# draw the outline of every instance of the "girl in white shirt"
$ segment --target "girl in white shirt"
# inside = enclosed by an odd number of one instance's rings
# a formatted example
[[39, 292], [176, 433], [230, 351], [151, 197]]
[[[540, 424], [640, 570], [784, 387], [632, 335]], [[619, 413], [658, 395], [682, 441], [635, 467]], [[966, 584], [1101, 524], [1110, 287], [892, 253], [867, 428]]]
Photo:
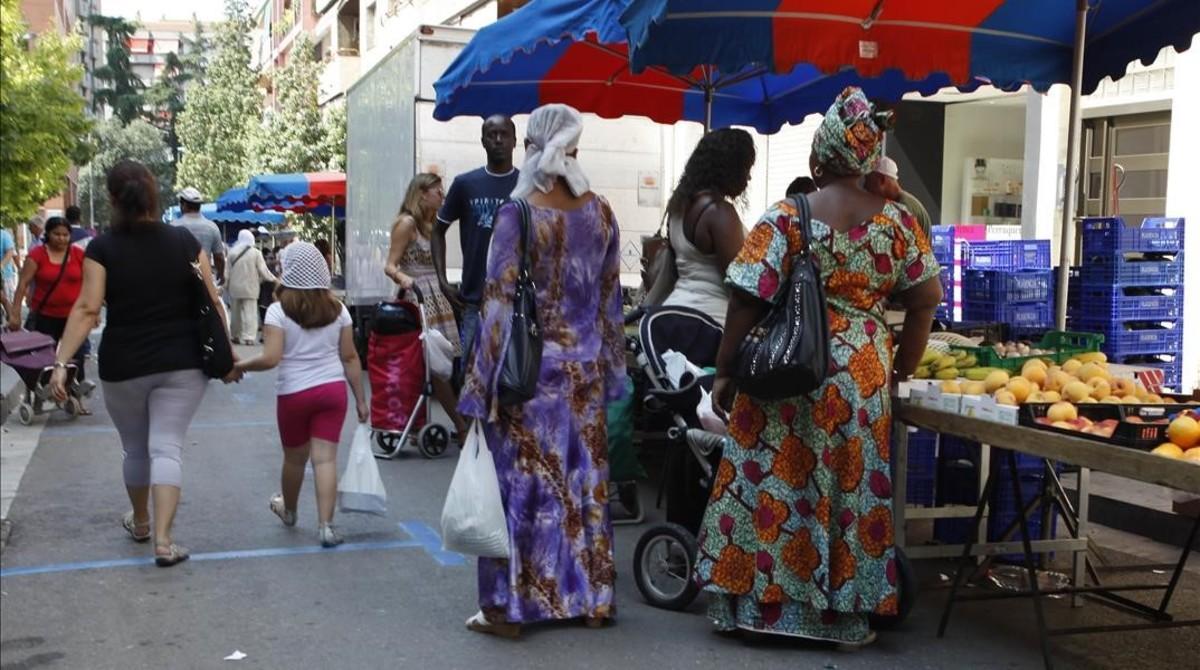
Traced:
[[264, 348], [260, 356], [236, 363], [238, 372], [270, 370], [278, 366], [277, 395], [277, 417], [284, 457], [281, 478], [282, 492], [270, 497], [269, 508], [289, 527], [296, 524], [296, 506], [309, 458], [313, 465], [319, 521], [319, 535], [322, 546], [334, 547], [343, 541], [332, 525], [337, 487], [336, 452], [347, 410], [346, 381], [354, 395], [359, 422], [367, 422], [369, 414], [361, 378], [361, 363], [354, 344], [349, 312], [330, 290], [331, 277], [324, 257], [314, 245], [302, 242], [289, 245], [282, 255], [281, 287], [276, 292], [277, 301], [268, 308], [264, 324]]

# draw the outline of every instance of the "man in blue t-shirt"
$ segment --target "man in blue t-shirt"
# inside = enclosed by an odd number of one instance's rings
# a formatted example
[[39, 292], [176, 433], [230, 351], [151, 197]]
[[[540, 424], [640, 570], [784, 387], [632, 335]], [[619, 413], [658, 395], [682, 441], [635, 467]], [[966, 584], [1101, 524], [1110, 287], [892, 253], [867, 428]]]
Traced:
[[[431, 242], [434, 261], [442, 291], [463, 314], [460, 326], [464, 370], [469, 364], [480, 327], [480, 308], [486, 276], [487, 259], [495, 214], [498, 207], [509, 198], [517, 183], [518, 171], [513, 164], [516, 135], [515, 125], [508, 116], [492, 115], [483, 122], [481, 142], [487, 157], [486, 166], [455, 177], [437, 217], [438, 221]], [[457, 292], [450, 286], [446, 276], [445, 247], [445, 233], [456, 220], [460, 223], [460, 237], [463, 260], [462, 279]]]

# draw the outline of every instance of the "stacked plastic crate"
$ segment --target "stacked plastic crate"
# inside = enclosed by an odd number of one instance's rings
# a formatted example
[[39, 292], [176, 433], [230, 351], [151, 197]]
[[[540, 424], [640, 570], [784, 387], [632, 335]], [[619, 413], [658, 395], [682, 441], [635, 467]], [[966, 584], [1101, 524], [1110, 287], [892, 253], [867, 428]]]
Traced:
[[[952, 437], [942, 436], [938, 459], [937, 504], [942, 505], [977, 505], [980, 452], [979, 443]], [[1019, 513], [1013, 491], [1011, 474], [1006, 465], [1007, 451], [994, 448], [991, 453], [991, 469], [997, 475], [989, 502], [987, 533], [989, 541], [1000, 541]], [[1045, 473], [1042, 459], [1017, 453], [1018, 480], [1022, 499], [1027, 505], [1042, 494]], [[949, 544], [959, 544], [965, 542], [970, 532], [972, 520], [965, 518], [935, 519], [934, 533], [937, 540]], [[1042, 534], [1042, 516], [1040, 511], [1027, 517], [1027, 524], [1032, 537], [1040, 538]], [[1049, 536], [1055, 537], [1057, 522], [1052, 515]], [[1016, 560], [1021, 557], [1005, 555], [1001, 558]], [[1010, 539], [1019, 539], [1019, 532], [1010, 535]]]
[[1184, 244], [1184, 220], [1179, 218], [1147, 218], [1140, 227], [1127, 226], [1121, 217], [1085, 218], [1082, 225], [1082, 260], [1080, 272], [1078, 300], [1071, 318], [1074, 329], [1105, 335], [1103, 350], [1112, 362], [1160, 368], [1163, 372], [1165, 388], [1179, 389], [1182, 379]]
[[909, 429], [908, 440], [908, 452], [906, 486], [907, 490], [906, 500], [910, 504], [920, 506], [932, 506], [935, 501], [935, 489], [937, 464], [936, 453], [938, 434], [927, 430]]
[[1052, 294], [1054, 280], [1050, 262], [1050, 240], [978, 241], [964, 246], [964, 319], [968, 321], [1000, 322], [1009, 324], [1009, 338], [1014, 339], [1036, 339], [1053, 326], [1054, 318]]
[[931, 227], [932, 246], [935, 257], [941, 268], [940, 278], [944, 291], [944, 299], [936, 314], [936, 318], [943, 321], [954, 321], [955, 285], [956, 240], [954, 226], [937, 225]]

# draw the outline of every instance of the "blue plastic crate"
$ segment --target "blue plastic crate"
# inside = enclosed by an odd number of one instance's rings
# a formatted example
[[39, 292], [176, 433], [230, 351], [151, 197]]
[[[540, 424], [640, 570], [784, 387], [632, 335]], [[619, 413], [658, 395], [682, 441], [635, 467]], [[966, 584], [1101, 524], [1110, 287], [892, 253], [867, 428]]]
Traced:
[[948, 260], [952, 263], [954, 257], [955, 237], [955, 226], [936, 225], [931, 227], [931, 242], [934, 254], [941, 263], [944, 260]]
[[1181, 350], [1183, 341], [1183, 329], [1181, 320], [1167, 321], [1103, 321], [1080, 318], [1078, 325], [1081, 331], [1103, 334], [1106, 338], [1102, 348], [1109, 356], [1121, 357], [1136, 354], [1156, 354], [1162, 352], [1175, 352]]
[[1183, 317], [1183, 295], [1182, 286], [1145, 287], [1128, 286], [1084, 287], [1077, 288], [1070, 285], [1069, 289], [1077, 292], [1075, 304], [1069, 299], [1068, 305], [1070, 311], [1078, 311], [1085, 304], [1089, 313], [1101, 318], [1106, 317], [1114, 321], [1166, 319], [1178, 319]]
[[1178, 252], [1184, 249], [1184, 220], [1180, 218], [1146, 218], [1140, 227], [1128, 226], [1122, 217], [1103, 217], [1099, 218], [1085, 218], [1082, 222], [1082, 247], [1085, 254], [1105, 254], [1129, 251], [1147, 251]]
[[1155, 353], [1133, 354], [1114, 356], [1113, 361], [1120, 364], [1141, 366], [1162, 369], [1164, 378], [1163, 386], [1177, 390], [1181, 387], [1183, 369], [1182, 358], [1178, 350], [1170, 352], [1162, 353]]
[[939, 458], [942, 462], [953, 461], [968, 461], [972, 463], [978, 462], [980, 443], [952, 436], [942, 435], [939, 446]]
[[995, 303], [1044, 301], [1051, 298], [1054, 282], [1052, 270], [1028, 270], [1014, 271], [992, 270], [967, 270], [964, 274], [964, 300], [968, 302], [979, 301]]
[[1081, 281], [1085, 289], [1106, 286], [1174, 286], [1183, 284], [1184, 274], [1183, 254], [1167, 255], [1154, 255], [1141, 257], [1137, 254], [1118, 253], [1110, 255], [1098, 255], [1086, 256], [1081, 271]]
[[906, 500], [908, 504], [927, 507], [935, 505], [935, 478], [933, 474], [923, 475], [910, 472], [907, 477]]
[[[1021, 511], [1013, 494], [1011, 474], [1006, 471], [999, 475], [994, 483], [990, 503], [988, 525], [988, 541], [1000, 541], [1005, 531]], [[1023, 503], [1028, 504], [1032, 499], [1041, 495], [1044, 479], [1044, 474], [1021, 472], [1018, 479]], [[1025, 520], [1031, 540], [1042, 539], [1042, 504]], [[1024, 561], [1024, 554], [999, 555], [1001, 560], [1016, 561]], [[1052, 514], [1048, 538], [1053, 538], [1056, 534], [1057, 515]], [[1022, 541], [1019, 525], [1010, 537], [1010, 541]]]
[[1008, 240], [1004, 241], [988, 241], [967, 243], [963, 245], [963, 259], [964, 267], [971, 269], [1009, 270], [1032, 269], [1049, 269], [1051, 265], [1049, 240]]
[[925, 474], [932, 477], [936, 469], [936, 452], [938, 435], [932, 431], [924, 430], [910, 431], [908, 435], [908, 472]]
[[1009, 324], [1010, 328], [1017, 328], [1025, 331], [1050, 328], [1054, 323], [1053, 305], [1047, 299], [1040, 302], [1021, 303], [992, 302], [966, 299], [964, 309], [964, 318], [968, 320], [993, 321]]
[[1100, 319], [1079, 318], [1079, 328], [1087, 333], [1098, 333], [1104, 336], [1104, 353], [1117, 357], [1133, 354], [1177, 352], [1183, 347], [1183, 321], [1100, 321]]

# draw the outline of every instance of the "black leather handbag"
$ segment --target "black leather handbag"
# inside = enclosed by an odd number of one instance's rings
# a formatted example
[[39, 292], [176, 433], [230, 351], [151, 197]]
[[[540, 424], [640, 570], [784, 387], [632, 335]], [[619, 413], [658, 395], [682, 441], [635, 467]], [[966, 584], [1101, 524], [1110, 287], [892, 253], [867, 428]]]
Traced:
[[790, 274], [784, 293], [766, 316], [750, 332], [740, 346], [737, 378], [739, 391], [761, 400], [778, 400], [796, 397], [817, 389], [827, 377], [831, 359], [829, 342], [830, 338], [826, 301], [818, 263], [810, 250], [812, 238], [810, 209], [806, 196], [798, 194], [790, 197], [799, 214], [792, 224], [801, 226], [804, 238], [804, 248], [792, 257]]
[[203, 277], [198, 261], [188, 259], [189, 286], [192, 294], [193, 312], [200, 349], [201, 370], [208, 377], [214, 379], [223, 379], [234, 369], [234, 360], [232, 346], [220, 311], [216, 308], [206, 282]]
[[530, 275], [531, 255], [531, 214], [528, 203], [522, 199], [513, 200], [520, 212], [520, 254], [518, 275], [515, 284], [510, 334], [507, 347], [500, 362], [501, 368], [497, 384], [498, 403], [502, 406], [511, 406], [523, 404], [535, 397], [540, 373], [543, 349], [543, 342], [536, 302], [536, 287]]

